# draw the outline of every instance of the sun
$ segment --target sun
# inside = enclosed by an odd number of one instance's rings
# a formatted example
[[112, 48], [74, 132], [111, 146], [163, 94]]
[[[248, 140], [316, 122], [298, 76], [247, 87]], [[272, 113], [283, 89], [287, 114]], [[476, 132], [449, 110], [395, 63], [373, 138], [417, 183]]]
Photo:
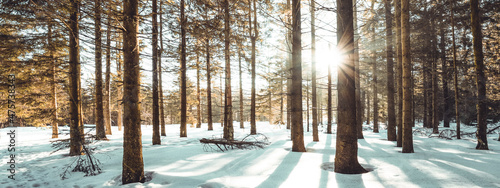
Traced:
[[336, 70], [339, 65], [344, 61], [344, 55], [335, 47], [331, 47], [325, 46], [327, 47], [322, 47], [317, 49], [316, 56], [317, 56], [316, 60], [317, 64], [317, 70], [323, 71], [327, 72], [329, 64], [331, 67], [332, 71]]

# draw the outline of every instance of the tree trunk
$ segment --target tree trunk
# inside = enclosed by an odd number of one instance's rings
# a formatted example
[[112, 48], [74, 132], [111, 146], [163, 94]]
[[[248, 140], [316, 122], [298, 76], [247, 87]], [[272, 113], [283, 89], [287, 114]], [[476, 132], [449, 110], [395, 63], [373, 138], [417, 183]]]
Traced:
[[353, 0], [353, 17], [354, 38], [354, 50], [355, 72], [355, 81], [356, 87], [355, 85], [356, 109], [356, 123], [358, 139], [364, 139], [363, 133], [363, 129], [362, 125], [363, 121], [362, 117], [363, 111], [361, 101], [362, 103], [360, 94], [361, 90], [360, 83], [360, 72], [359, 51], [359, 35], [358, 31], [357, 14], [357, 0]]
[[457, 139], [461, 139], [460, 121], [459, 102], [458, 80], [457, 77], [458, 74], [456, 62], [456, 52], [455, 33], [454, 13], [454, 0], [451, 0], [450, 5], [451, 3], [451, 14], [452, 40], [453, 56], [454, 82], [454, 86], [455, 92], [454, 90], [455, 104], [455, 119], [456, 123]]
[[[309, 118], [309, 83], [307, 79], [306, 80], [306, 118], [307, 132], [311, 131], [310, 130], [309, 123], [310, 123]], [[271, 92], [268, 93], [271, 94]]]
[[223, 87], [222, 76], [223, 75], [222, 72], [219, 76], [220, 80], [219, 80], [220, 85], [219, 89], [220, 93], [220, 114], [219, 118], [220, 116], [221, 127], [224, 127], [225, 122], [223, 121], [225, 120], [224, 117], [225, 104], [223, 103], [225, 102], [224, 97]]
[[385, 0], [385, 5], [386, 27], [386, 44], [387, 52], [386, 50], [387, 58], [387, 96], [388, 100], [387, 105], [388, 120], [387, 133], [387, 139], [390, 141], [397, 141], [396, 130], [396, 122], [394, 104], [394, 83], [393, 52], [393, 47], [392, 21], [391, 4], [391, 0]]
[[105, 127], [104, 123], [103, 100], [102, 74], [102, 50], [101, 45], [102, 47], [101, 32], [101, 0], [95, 0], [95, 20], [94, 18], [95, 24], [95, 98], [96, 96], [95, 103], [95, 111], [96, 139], [99, 140], [106, 140]]
[[209, 131], [213, 130], [212, 111], [212, 106], [211, 87], [211, 79], [210, 72], [211, 74], [210, 63], [210, 39], [207, 38], [206, 41], [206, 54], [207, 78], [207, 115], [208, 129]]
[[181, 112], [180, 133], [180, 137], [187, 137], [186, 119], [187, 113], [187, 95], [186, 91], [187, 87], [186, 82], [187, 82], [186, 73], [187, 68], [186, 65], [186, 30], [185, 32], [186, 23], [184, 10], [185, 6], [185, 2], [186, 1], [182, 0], [180, 2], [180, 9], [181, 41], [181, 65], [180, 69], [181, 85], [181, 90], [180, 95], [181, 93], [180, 101], [181, 99]]
[[[105, 75], [104, 96], [104, 125], [106, 128], [106, 132], [107, 136], [112, 134], [111, 127], [111, 112], [110, 107], [111, 99], [110, 92], [111, 72], [110, 74], [111, 68], [111, 46], [110, 48], [111, 42], [111, 20], [108, 12], [106, 38], [106, 70]], [[108, 4], [108, 8], [110, 7]]]
[[367, 106], [366, 119], [368, 126], [370, 123], [370, 103], [371, 105], [370, 98], [370, 94], [366, 92], [364, 93], [366, 93], [366, 97], [367, 101], [366, 104]]
[[437, 60], [437, 37], [435, 27], [435, 22], [433, 17], [432, 20], [431, 26], [432, 36], [432, 47], [433, 51], [432, 56], [433, 54], [432, 61], [432, 123], [433, 133], [439, 133], [438, 127], [439, 123], [438, 111], [437, 102], [438, 102], [437, 97], [438, 90], [437, 89]]
[[225, 29], [224, 39], [225, 45], [225, 97], [225, 103], [224, 118], [225, 124], [223, 137], [227, 140], [233, 140], [234, 138], [233, 122], [232, 115], [232, 110], [231, 75], [230, 52], [230, 25], [229, 4], [229, 0], [224, 0], [224, 5], [225, 13], [224, 17]]
[[402, 147], [402, 140], [403, 128], [402, 119], [403, 115], [402, 106], [403, 102], [402, 81], [402, 53], [401, 22], [401, 1], [397, 0], [395, 2], [395, 10], [396, 14], [395, 18], [396, 26], [396, 43], [397, 65], [397, 91], [397, 111], [396, 115], [397, 135], [397, 147]]
[[51, 73], [52, 78], [51, 82], [52, 106], [52, 138], [58, 138], [58, 123], [57, 118], [58, 120], [57, 105], [57, 98], [56, 85], [57, 87], [56, 80], [57, 77], [56, 72], [57, 65], [56, 64], [56, 60], [54, 57], [54, 49], [52, 41], [52, 22], [51, 24], [49, 20], [48, 27], [48, 29], [47, 40], [49, 48], [49, 58], [51, 62]]
[[355, 82], [354, 44], [353, 13], [353, 0], [337, 0], [337, 48], [340, 49], [345, 56], [344, 62], [340, 63], [338, 67], [338, 82], [337, 86], [338, 92], [338, 120], [335, 158], [334, 171], [338, 173], [351, 174], [358, 174], [367, 172], [359, 163], [357, 158], [358, 154], [357, 136], [356, 113]]
[[201, 116], [201, 99], [200, 82], [200, 65], [199, 56], [200, 55], [196, 54], [196, 60], [197, 58], [196, 64], [196, 68], [197, 88], [197, 121], [196, 128], [201, 128], [202, 119]]
[[166, 136], [165, 118], [164, 109], [164, 100], [162, 82], [162, 54], [164, 49], [163, 46], [163, 34], [162, 36], [163, 30], [163, 24], [162, 20], [163, 12], [162, 10], [163, 0], [160, 0], [160, 17], [159, 15], [160, 21], [160, 31], [159, 35], [160, 39], [160, 49], [158, 55], [158, 62], [159, 76], [158, 74], [159, 80], [159, 88], [160, 108], [160, 122], [161, 136]]
[[301, 21], [300, 0], [292, 0], [292, 34], [293, 38], [292, 43], [292, 65], [291, 74], [292, 78], [291, 89], [291, 131], [292, 147], [292, 151], [297, 152], [307, 152], [304, 145], [303, 130], [302, 103], [302, 78], [301, 45]]
[[288, 51], [287, 69], [286, 74], [287, 72], [287, 115], [286, 128], [289, 129], [291, 128], [291, 110], [292, 102], [291, 98], [292, 86], [292, 78], [291, 74], [292, 66], [292, 53], [293, 49], [292, 45], [293, 41], [292, 30], [292, 25], [291, 21], [292, 21], [292, 11], [291, 7], [290, 0], [287, 0], [286, 5], [286, 10], [290, 10], [290, 14], [287, 15], [287, 20], [286, 20], [289, 27], [288, 26], [287, 33], [287, 43], [288, 47], [287, 51]]
[[313, 135], [313, 139], [314, 143], [319, 141], [318, 130], [318, 118], [317, 111], [318, 107], [317, 96], [317, 90], [316, 69], [316, 45], [315, 24], [315, 2], [316, 1], [312, 0], [310, 1], [311, 17], [311, 67], [312, 91], [311, 96], [312, 94], [312, 123]]
[[152, 0], [152, 53], [153, 87], [152, 85], [153, 93], [153, 105], [152, 103], [153, 111], [153, 130], [152, 141], [153, 145], [160, 145], [161, 143], [160, 135], [159, 114], [159, 107], [158, 84], [158, 36], [157, 13], [157, 0]]
[[239, 66], [239, 99], [240, 97], [239, 105], [240, 103], [239, 107], [240, 111], [239, 112], [240, 128], [243, 129], [244, 129], [244, 122], [243, 105], [243, 98], [242, 73], [241, 55], [241, 49], [238, 50]]
[[452, 106], [449, 94], [448, 77], [449, 79], [448, 72], [449, 66], [447, 62], [446, 55], [446, 50], [445, 43], [446, 39], [445, 35], [445, 31], [442, 27], [440, 35], [441, 41], [440, 45], [441, 57], [440, 57], [442, 64], [442, 72], [441, 76], [443, 85], [443, 100], [444, 104], [443, 109], [443, 121], [444, 127], [450, 127], [450, 106]]
[[403, 153], [414, 153], [413, 144], [411, 110], [411, 73], [411, 68], [412, 66], [410, 52], [410, 41], [409, 4], [409, 0], [402, 0], [401, 5], [401, 25], [402, 47], [402, 52], [403, 74], [403, 132], [402, 139], [403, 143], [402, 150]]
[[474, 58], [476, 75], [477, 95], [477, 128], [476, 135], [478, 143], [477, 144], [476, 149], [483, 150], [488, 150], [487, 136], [486, 131], [487, 131], [486, 116], [486, 104], [487, 100], [486, 95], [486, 81], [487, 79], [484, 72], [485, 67], [484, 69], [482, 46], [481, 17], [479, 8], [480, 0], [470, 0], [471, 18], [471, 27], [473, 38], [473, 42]]
[[[251, 55], [251, 65], [252, 71], [251, 76], [252, 80], [251, 97], [251, 127], [250, 134], [254, 135], [255, 133], [256, 135], [256, 92], [255, 88], [256, 70], [256, 59], [255, 55], [256, 51], [256, 47], [257, 29], [255, 28], [255, 32], [253, 36], [252, 33], [252, 22], [251, 17], [252, 13], [250, 12], [249, 13], [249, 35], [251, 39], [251, 44], [252, 48]], [[256, 15], [255, 16], [256, 11], [255, 2], [257, 0], [253, 0], [254, 10], [254, 26], [256, 27], [257, 26]], [[253, 9], [249, 8], [249, 12], [250, 11]]]
[[81, 71], [79, 57], [79, 26], [78, 22], [80, 5], [80, 0], [70, 0], [71, 7], [70, 10], [70, 19], [69, 23], [70, 31], [69, 37], [70, 41], [69, 49], [70, 87], [70, 151], [69, 156], [82, 155], [83, 129], [82, 106], [81, 95]]
[[[118, 80], [117, 89], [117, 120], [118, 130], [121, 131], [123, 123], [122, 124], [123, 118], [122, 116], [123, 112], [123, 105], [122, 107], [123, 101], [123, 85], [122, 66], [121, 54], [120, 50], [117, 50], [116, 49], [117, 61], [117, 82]], [[118, 49], [120, 49], [122, 48], [119, 42], [117, 40], [116, 44], [116, 48]]]
[[332, 117], [333, 119], [332, 112], [332, 84], [333, 86], [332, 79], [331, 68], [331, 64], [328, 64], [328, 76], [327, 97], [327, 134], [332, 134]]
[[[372, 48], [372, 70], [373, 72], [372, 77], [373, 81], [372, 79], [373, 108], [373, 132], [378, 134], [379, 130], [378, 119], [379, 114], [378, 109], [378, 93], [377, 68], [377, 64], [376, 59], [377, 53], [375, 48]], [[375, 28], [373, 25], [372, 30], [372, 45], [375, 46]]]
[[142, 140], [140, 110], [140, 77], [139, 54], [139, 44], [137, 39], [137, 35], [139, 26], [138, 0], [126, 0], [124, 3], [124, 30], [123, 43], [124, 65], [124, 74], [125, 74], [123, 83], [124, 87], [123, 105], [124, 119], [123, 117], [124, 129], [122, 176], [122, 184], [125, 184], [145, 181], [144, 172], [144, 166], [142, 154]]

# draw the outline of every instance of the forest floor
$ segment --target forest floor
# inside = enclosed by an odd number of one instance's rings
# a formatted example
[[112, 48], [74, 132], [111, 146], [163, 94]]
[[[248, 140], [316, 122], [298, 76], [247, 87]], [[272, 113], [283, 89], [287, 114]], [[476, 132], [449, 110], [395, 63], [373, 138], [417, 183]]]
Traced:
[[[307, 152], [303, 153], [291, 152], [290, 131], [284, 126], [270, 125], [266, 122], [259, 122], [256, 131], [269, 137], [270, 144], [263, 149], [245, 150], [230, 150], [225, 152], [205, 151], [199, 140], [205, 138], [220, 137], [223, 131], [219, 124], [214, 124], [214, 131], [206, 131], [207, 125], [203, 124], [201, 129], [188, 127], [188, 138], [179, 138], [179, 125], [167, 125], [167, 136], [162, 138], [162, 145], [152, 145], [152, 126], [142, 126], [143, 153], [145, 174], [150, 179], [145, 183], [121, 185], [123, 133], [113, 126], [113, 135], [108, 135], [109, 141], [102, 141], [91, 143], [88, 148], [95, 148], [94, 155], [101, 163], [102, 173], [95, 176], [86, 176], [81, 172], [69, 172], [63, 181], [60, 176], [77, 157], [68, 157], [69, 148], [56, 151], [51, 145], [51, 128], [10, 128], [0, 129], [0, 181], [1, 187], [80, 187], [84, 188], [97, 187], [192, 187], [212, 188], [233, 187], [260, 187], [265, 188], [282, 187], [319, 188], [342, 187], [468, 187], [500, 187], [500, 143], [496, 140], [499, 134], [490, 134], [488, 140], [490, 150], [475, 150], [476, 140], [470, 136], [460, 140], [452, 139], [430, 138], [423, 134], [415, 134], [414, 139], [415, 154], [401, 154], [401, 148], [395, 147], [396, 142], [386, 141], [386, 132], [381, 124], [380, 133], [373, 133], [368, 125], [364, 125], [365, 129], [364, 133], [365, 139], [359, 140], [359, 162], [371, 172], [355, 175], [338, 174], [333, 172], [333, 163], [335, 155], [335, 142], [336, 134], [324, 134], [320, 126], [320, 142], [312, 142], [312, 132], [306, 132], [304, 136]], [[9, 179], [11, 161], [9, 149], [10, 139], [8, 133], [15, 129], [15, 180]], [[234, 122], [235, 138], [240, 140], [250, 132], [249, 124], [245, 123], [246, 129], [239, 129], [239, 123]], [[464, 127], [465, 132], [474, 132], [474, 127]], [[60, 135], [60, 138], [68, 138], [68, 135]]]

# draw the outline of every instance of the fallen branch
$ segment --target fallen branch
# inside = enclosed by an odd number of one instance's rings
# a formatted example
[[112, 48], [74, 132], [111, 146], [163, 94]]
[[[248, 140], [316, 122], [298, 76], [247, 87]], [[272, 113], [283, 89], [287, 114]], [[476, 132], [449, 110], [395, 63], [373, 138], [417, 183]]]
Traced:
[[255, 149], [259, 148], [261, 149], [268, 145], [270, 145], [266, 136], [262, 134], [258, 134], [256, 135], [248, 135], [241, 140], [228, 140], [221, 138], [214, 138], [210, 139], [204, 138], [200, 139], [200, 143], [202, 143], [205, 151], [211, 150], [212, 151], [220, 151], [222, 152], [227, 151], [231, 149]]

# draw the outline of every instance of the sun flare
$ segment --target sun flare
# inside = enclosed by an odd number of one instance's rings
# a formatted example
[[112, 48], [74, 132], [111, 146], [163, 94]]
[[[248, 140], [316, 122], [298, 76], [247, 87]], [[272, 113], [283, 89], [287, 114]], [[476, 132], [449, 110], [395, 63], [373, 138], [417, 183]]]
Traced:
[[340, 51], [335, 47], [327, 47], [325, 48], [319, 48], [317, 52], [317, 69], [319, 70], [323, 70], [327, 71], [328, 66], [330, 65], [332, 70], [332, 71], [336, 69], [339, 64], [344, 60], [344, 57]]

